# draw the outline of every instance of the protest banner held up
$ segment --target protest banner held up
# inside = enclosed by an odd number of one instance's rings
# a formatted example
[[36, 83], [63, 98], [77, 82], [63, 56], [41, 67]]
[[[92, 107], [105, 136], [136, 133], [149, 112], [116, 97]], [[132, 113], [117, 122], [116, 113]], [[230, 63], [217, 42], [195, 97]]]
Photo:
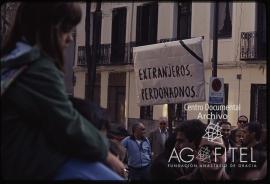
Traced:
[[136, 86], [138, 102], [139, 106], [150, 105], [165, 104], [187, 102], [194, 102], [205, 101], [205, 87], [204, 72], [202, 46], [202, 37], [194, 38], [185, 40], [168, 42], [143, 46], [133, 48], [134, 63]]

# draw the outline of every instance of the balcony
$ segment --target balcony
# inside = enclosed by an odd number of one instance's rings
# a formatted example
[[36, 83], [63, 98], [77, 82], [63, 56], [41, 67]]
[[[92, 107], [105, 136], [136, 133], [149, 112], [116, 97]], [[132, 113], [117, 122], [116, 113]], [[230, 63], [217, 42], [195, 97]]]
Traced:
[[86, 66], [87, 65], [85, 57], [85, 46], [78, 46], [78, 53], [77, 66]]
[[[99, 49], [98, 50], [99, 59], [98, 60], [97, 65], [120, 65], [133, 64], [133, 54], [132, 49], [135, 45], [135, 43], [133, 42], [128, 42], [130, 43], [125, 43], [122, 48], [124, 47], [124, 51], [123, 53], [119, 52], [113, 55], [113, 57], [112, 58], [111, 49], [111, 44], [101, 44]], [[78, 60], [77, 66], [85, 66], [87, 65], [85, 57], [85, 46], [79, 46], [78, 49]], [[91, 52], [91, 56], [93, 52], [93, 46], [90, 47]]]
[[266, 59], [266, 43], [261, 37], [260, 33], [255, 31], [251, 32], [243, 32], [241, 33], [240, 52], [240, 60], [246, 60], [244, 61], [255, 60], [262, 60]]
[[[129, 42], [119, 48], [115, 48], [115, 52], [112, 56], [112, 51], [111, 44], [101, 44], [99, 50], [98, 48], [99, 58], [97, 64], [98, 66], [103, 65], [120, 65], [133, 64], [133, 49], [136, 45], [136, 43], [134, 42]], [[83, 46], [79, 46], [78, 49], [78, 60], [77, 66], [87, 66], [87, 64], [85, 58], [85, 47]], [[166, 42], [178, 40], [175, 38], [164, 38], [166, 39], [161, 39], [157, 41], [157, 43], [161, 43]], [[91, 53], [93, 53], [93, 48], [92, 46], [90, 47]], [[125, 50], [122, 53], [121, 50]]]

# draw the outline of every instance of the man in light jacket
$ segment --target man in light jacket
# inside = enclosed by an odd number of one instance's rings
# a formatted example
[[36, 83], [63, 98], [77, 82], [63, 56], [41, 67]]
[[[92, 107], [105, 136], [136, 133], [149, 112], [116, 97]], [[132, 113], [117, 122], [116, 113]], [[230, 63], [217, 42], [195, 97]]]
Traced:
[[149, 136], [149, 140], [151, 145], [152, 150], [153, 158], [154, 159], [161, 153], [164, 151], [166, 139], [168, 138], [167, 122], [168, 122], [167, 118], [163, 117], [161, 117], [158, 122], [159, 124], [159, 128], [158, 128], [152, 132], [151, 132]]
[[151, 155], [151, 148], [149, 140], [144, 136], [145, 134], [145, 128], [143, 124], [141, 123], [137, 123], [132, 126], [132, 135], [127, 137], [121, 141], [122, 145], [126, 148], [128, 161], [129, 176], [128, 176], [130, 180], [149, 180], [150, 178]]

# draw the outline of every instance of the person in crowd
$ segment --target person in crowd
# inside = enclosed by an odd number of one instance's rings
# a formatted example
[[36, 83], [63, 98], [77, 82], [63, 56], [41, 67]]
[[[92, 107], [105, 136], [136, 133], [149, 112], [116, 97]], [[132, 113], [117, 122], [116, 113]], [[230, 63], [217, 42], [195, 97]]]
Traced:
[[108, 132], [108, 137], [114, 139], [115, 139], [121, 142], [125, 137], [129, 136], [129, 132], [123, 127], [114, 123], [111, 123], [110, 126], [110, 128]]
[[259, 141], [262, 145], [262, 149], [265, 151], [267, 151], [267, 144], [268, 146], [267, 139], [267, 129], [266, 128], [262, 128], [262, 131], [260, 141]]
[[[188, 120], [183, 122], [175, 129], [173, 134], [169, 137], [165, 147], [165, 151], [161, 154], [153, 161], [151, 169], [151, 174], [153, 179], [168, 180], [175, 180], [178, 178], [191, 173], [194, 167], [174, 167], [173, 164], [182, 164], [176, 159], [170, 159], [173, 149], [175, 149], [178, 155], [181, 151], [181, 157], [186, 160], [189, 160], [188, 155], [193, 153], [189, 150], [196, 150], [199, 145], [201, 138], [205, 132], [206, 125], [199, 120], [192, 119], [194, 120]], [[193, 161], [189, 164], [194, 166], [197, 164], [194, 158]], [[184, 151], [181, 150], [184, 149]]]
[[232, 168], [231, 177], [232, 180], [249, 181], [254, 181], [261, 180], [265, 179], [267, 167], [266, 168], [267, 162], [267, 157], [266, 152], [264, 152], [255, 148], [252, 151], [248, 150], [247, 152], [243, 151], [244, 158], [240, 159], [238, 158], [235, 162], [235, 167]]
[[111, 153], [115, 155], [120, 161], [125, 162], [126, 150], [121, 143], [121, 142], [118, 141], [118, 140], [111, 138], [109, 139], [110, 143], [110, 149]]
[[245, 136], [243, 142], [244, 146], [251, 148], [251, 147], [255, 149], [262, 150], [263, 150], [263, 146], [261, 142], [260, 141], [261, 136], [262, 128], [261, 124], [257, 122], [251, 122], [244, 128]]
[[[266, 159], [260, 171], [260, 177], [262, 180], [266, 178], [267, 176], [267, 159]], [[263, 152], [266, 153], [268, 152]]]
[[113, 128], [109, 115], [109, 114], [106, 109], [103, 108], [94, 103], [87, 100], [82, 99], [71, 96], [69, 97], [75, 109], [88, 120], [102, 133], [109, 139], [109, 149], [112, 154], [116, 156], [119, 160], [123, 162], [124, 161], [125, 153], [125, 148], [121, 145], [120, 141], [113, 137], [111, 133]]
[[155, 159], [158, 155], [164, 151], [165, 143], [167, 138], [168, 138], [167, 121], [168, 123], [167, 118], [163, 117], [160, 117], [158, 122], [160, 127], [150, 133], [149, 136], [149, 140], [151, 145], [152, 155], [153, 155], [152, 158]]
[[129, 179], [132, 180], [149, 180], [150, 178], [151, 155], [151, 146], [149, 141], [145, 135], [145, 126], [141, 123], [135, 123], [132, 127], [132, 135], [127, 137], [121, 141], [122, 145], [126, 148], [127, 152], [128, 163], [129, 175]]
[[79, 4], [74, 2], [67, 3], [63, 2], [45, 3], [47, 2], [21, 2], [18, 8], [13, 27], [1, 47], [1, 88], [4, 80], [11, 76], [13, 80], [5, 87], [5, 91], [1, 89], [1, 98], [2, 104], [1, 112], [2, 116], [1, 123], [1, 155], [2, 177], [6, 180], [38, 179], [55, 180], [80, 179], [83, 180], [123, 180], [120, 176], [107, 167], [104, 162], [123, 175], [124, 169], [122, 162], [109, 152], [108, 147], [108, 140], [86, 119], [73, 107], [66, 92], [63, 77], [64, 62], [63, 55], [63, 51], [73, 40], [72, 33], [76, 25], [80, 22], [82, 14], [81, 9]]
[[111, 123], [110, 126], [110, 128], [107, 134], [107, 136], [109, 139], [111, 144], [110, 149], [111, 152], [116, 156], [124, 163], [125, 167], [125, 179], [128, 179], [128, 175], [127, 160], [127, 154], [126, 149], [121, 143], [122, 140], [129, 135], [128, 131], [123, 127], [115, 124], [116, 123]]
[[234, 129], [231, 133], [230, 138], [231, 138], [233, 147], [235, 147], [239, 148], [243, 146], [243, 141], [245, 137], [245, 133], [244, 129], [238, 128]]
[[176, 138], [176, 136], [174, 132], [173, 134], [169, 135], [169, 136], [165, 143], [165, 148], [163, 152], [156, 157], [153, 161], [151, 165], [150, 174], [151, 172], [151, 180], [174, 180], [179, 177], [180, 177], [178, 168], [170, 167], [169, 168], [168, 164], [172, 164], [176, 163], [177, 165], [177, 162], [174, 162], [175, 160], [170, 161], [170, 163], [168, 163], [170, 157], [174, 148], [175, 148]]
[[248, 118], [244, 115], [242, 115], [238, 117], [237, 124], [238, 128], [244, 128], [248, 123]]
[[[227, 121], [223, 121], [225, 120], [219, 122], [219, 127], [220, 125], [221, 129], [222, 138], [225, 144], [226, 150], [226, 162], [228, 166], [231, 163], [232, 149], [230, 149], [233, 145], [234, 144], [232, 140], [231, 139], [231, 123]], [[226, 167], [226, 172], [229, 174], [231, 172], [231, 168], [230, 167]]]
[[222, 138], [221, 137], [217, 137], [214, 141], [209, 140], [206, 138], [202, 137], [199, 146], [197, 150], [197, 154], [196, 158], [198, 162], [198, 167], [194, 169], [191, 173], [185, 176], [179, 178], [179, 180], [186, 180], [191, 181], [189, 180], [200, 181], [225, 181], [230, 179], [228, 175], [225, 170], [224, 163], [225, 165], [225, 154], [226, 148]]
[[[182, 152], [182, 156], [183, 158], [188, 157], [189, 153], [190, 155], [190, 151], [189, 149], [185, 149], [184, 151], [181, 150], [185, 148], [189, 148], [193, 150], [197, 150], [202, 136], [205, 134], [206, 125], [202, 122], [201, 121], [196, 119], [191, 119], [193, 120], [187, 120], [183, 122], [175, 129], [176, 137], [176, 142], [175, 147], [178, 153], [181, 151]], [[184, 168], [186, 167], [180, 167], [179, 170], [179, 175], [183, 176], [188, 174], [195, 168], [193, 167]], [[194, 158], [193, 163], [196, 164], [196, 160]]]
[[230, 140], [231, 128], [231, 123], [227, 121], [221, 121], [220, 120], [219, 125], [221, 128], [221, 132], [223, 140], [225, 144], [227, 150], [229, 150], [229, 147], [233, 146], [231, 145], [233, 144], [231, 138]]
[[232, 142], [231, 147], [232, 149], [227, 150], [227, 154], [228, 153], [229, 150], [231, 152], [228, 154], [227, 155], [227, 167], [225, 169], [229, 176], [231, 176], [233, 173], [234, 172], [233, 169], [230, 164], [234, 164], [235, 162], [235, 160], [239, 159], [240, 153], [240, 148], [242, 148], [244, 147], [244, 143], [243, 142], [245, 137], [245, 133], [244, 129], [240, 128], [237, 128], [231, 131], [231, 133], [230, 138]]
[[246, 125], [247, 126], [249, 124], [248, 119], [245, 115], [242, 115], [238, 117], [237, 123], [237, 127], [232, 130], [231, 129], [231, 133], [230, 138], [233, 142], [234, 147], [238, 147], [239, 149], [241, 146], [245, 146], [243, 144], [243, 140], [245, 136], [245, 131], [243, 131]]
[[104, 134], [107, 135], [107, 132], [111, 129], [110, 124], [110, 118], [108, 113], [107, 110], [94, 103], [84, 99], [78, 98], [71, 96], [69, 96], [70, 101], [71, 101], [74, 108], [82, 115], [88, 120], [99, 130]]

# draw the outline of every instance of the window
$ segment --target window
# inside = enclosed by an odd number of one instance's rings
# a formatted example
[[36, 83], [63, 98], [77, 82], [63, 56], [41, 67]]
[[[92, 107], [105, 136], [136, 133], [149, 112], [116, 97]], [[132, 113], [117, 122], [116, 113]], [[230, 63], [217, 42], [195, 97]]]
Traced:
[[85, 66], [86, 65], [85, 52], [85, 47], [83, 46], [78, 46], [78, 55], [77, 53], [78, 57], [77, 64], [79, 66]]
[[89, 17], [88, 22], [85, 23], [89, 24], [86, 26], [89, 28], [86, 30], [90, 32], [88, 33], [90, 34], [86, 35], [86, 37], [89, 36], [89, 43], [91, 47], [93, 44], [93, 38], [94, 24], [94, 19], [95, 13], [93, 12], [89, 12]]
[[153, 118], [153, 106], [141, 106], [140, 111], [140, 119], [147, 119], [152, 120]]
[[257, 2], [257, 18], [256, 16], [257, 22], [257, 26], [256, 24], [257, 32], [257, 55], [259, 59], [265, 59], [266, 57], [266, 53], [267, 43], [266, 45], [267, 39], [266, 34], [267, 30], [266, 23], [266, 8], [265, 4], [261, 2]]
[[117, 8], [113, 9], [112, 16], [112, 24], [111, 51], [111, 63], [124, 63], [125, 50], [125, 46], [126, 28], [126, 22], [127, 8], [125, 7], [121, 7], [123, 8]]
[[136, 32], [136, 45], [139, 46], [156, 43], [157, 41], [157, 32], [158, 12], [158, 3], [156, 2], [152, 2], [154, 3], [149, 3], [145, 4], [142, 6], [138, 6], [137, 9], [137, 13]]
[[177, 39], [181, 40], [184, 39], [190, 38], [191, 34], [191, 2], [185, 2], [183, 3], [179, 3], [178, 6], [178, 13], [177, 30]]
[[250, 121], [258, 121], [264, 127], [266, 127], [266, 108], [267, 94], [266, 85], [264, 84], [251, 84], [251, 97], [250, 102], [251, 100], [250, 107]]
[[231, 38], [232, 34], [232, 2], [217, 2], [217, 3], [219, 7], [218, 24], [218, 38]]
[[[139, 46], [156, 43], [157, 41], [157, 33], [158, 13], [158, 3], [156, 2], [151, 2], [137, 7], [137, 12], [136, 33], [136, 45]], [[143, 119], [153, 119], [153, 106], [142, 106], [140, 109], [140, 118]]]
[[112, 123], [116, 123], [119, 124], [124, 125], [125, 119], [125, 102], [126, 78], [126, 73], [122, 72], [123, 73], [111, 73], [109, 74], [108, 89], [108, 112], [110, 112], [110, 115]]
[[187, 113], [184, 109], [184, 103], [180, 103], [176, 104], [168, 104], [168, 112], [169, 120], [172, 120], [174, 122], [180, 122], [186, 120], [187, 120]]

